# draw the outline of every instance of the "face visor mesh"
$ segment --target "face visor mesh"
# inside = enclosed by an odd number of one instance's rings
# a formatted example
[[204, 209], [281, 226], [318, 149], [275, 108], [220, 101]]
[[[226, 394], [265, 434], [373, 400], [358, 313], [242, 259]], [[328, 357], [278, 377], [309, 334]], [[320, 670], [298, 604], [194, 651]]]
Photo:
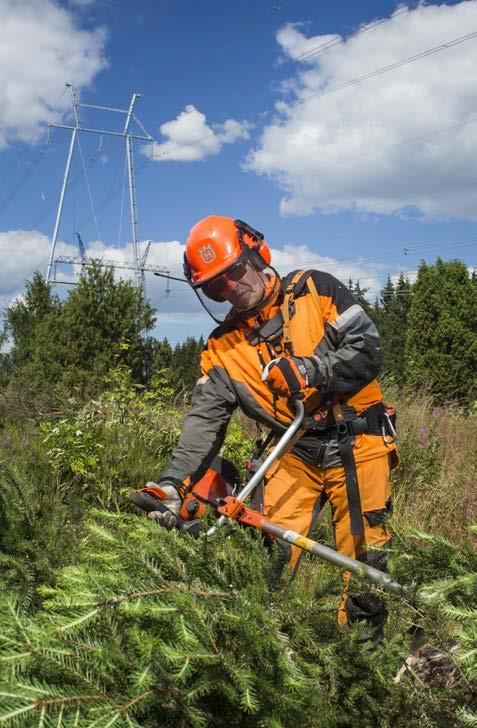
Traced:
[[272, 283], [276, 278], [276, 272], [271, 268], [265, 267], [261, 259], [255, 262], [256, 255], [245, 250], [243, 255], [229, 268], [202, 284], [193, 286], [196, 293], [202, 305], [217, 323], [239, 320], [248, 313], [260, 308], [269, 297], [270, 291], [273, 287]]

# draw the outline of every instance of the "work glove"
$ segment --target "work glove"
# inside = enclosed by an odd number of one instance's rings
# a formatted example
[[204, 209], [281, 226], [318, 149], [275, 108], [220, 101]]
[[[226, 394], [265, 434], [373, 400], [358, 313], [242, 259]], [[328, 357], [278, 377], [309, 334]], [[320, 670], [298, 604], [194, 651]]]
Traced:
[[287, 398], [297, 396], [301, 391], [309, 386], [309, 377], [304, 357], [283, 357], [272, 360], [265, 368], [262, 375], [262, 380], [267, 382], [272, 390], [278, 395]]
[[[160, 502], [170, 510], [165, 512], [157, 511], [148, 512], [147, 519], [156, 521], [161, 525], [168, 530], [172, 530], [177, 526], [178, 518], [182, 503], [182, 499], [176, 487], [171, 480], [165, 479], [157, 484], [165, 493], [166, 498]], [[145, 487], [156, 485], [155, 483], [148, 482]]]

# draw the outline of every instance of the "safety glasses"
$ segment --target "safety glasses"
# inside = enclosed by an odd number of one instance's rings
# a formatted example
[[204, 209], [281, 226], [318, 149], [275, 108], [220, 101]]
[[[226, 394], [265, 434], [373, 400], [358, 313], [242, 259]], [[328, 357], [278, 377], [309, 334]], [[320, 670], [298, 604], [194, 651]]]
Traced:
[[215, 277], [201, 286], [203, 293], [210, 299], [218, 302], [222, 302], [226, 299], [223, 294], [229, 288], [236, 282], [243, 278], [247, 271], [247, 263], [246, 259], [240, 259], [235, 263], [225, 272]]

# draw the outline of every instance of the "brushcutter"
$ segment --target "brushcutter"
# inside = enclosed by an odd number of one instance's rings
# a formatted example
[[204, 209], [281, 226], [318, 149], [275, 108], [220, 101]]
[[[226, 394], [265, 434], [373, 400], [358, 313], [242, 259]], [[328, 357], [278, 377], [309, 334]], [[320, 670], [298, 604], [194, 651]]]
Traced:
[[[237, 472], [232, 466], [219, 458], [214, 461], [203, 477], [187, 487], [176, 527], [181, 531], [199, 539], [201, 533], [201, 521], [207, 505], [211, 506], [219, 516], [217, 523], [205, 533], [206, 537], [211, 537], [229, 519], [245, 526], [260, 529], [270, 541], [277, 539], [300, 548], [344, 570], [350, 571], [399, 596], [417, 597], [414, 590], [393, 580], [389, 575], [371, 566], [343, 554], [312, 539], [273, 523], [261, 513], [246, 505], [244, 501], [261, 483], [266, 473], [273, 463], [292, 447], [302, 434], [302, 427], [305, 413], [304, 404], [300, 399], [295, 399], [296, 417], [245, 485], [237, 492], [237, 477], [231, 478], [227, 469]], [[130, 500], [147, 512], [169, 510], [162, 502], [166, 497], [159, 485], [150, 485], [131, 493]]]

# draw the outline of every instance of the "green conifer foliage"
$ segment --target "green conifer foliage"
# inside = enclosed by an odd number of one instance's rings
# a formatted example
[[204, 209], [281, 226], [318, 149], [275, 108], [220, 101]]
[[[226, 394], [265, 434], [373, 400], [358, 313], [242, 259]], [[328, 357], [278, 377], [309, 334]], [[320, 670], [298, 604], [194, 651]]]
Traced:
[[371, 315], [372, 308], [366, 296], [369, 289], [361, 287], [359, 280], [354, 282], [350, 277], [348, 283], [348, 287], [351, 292], [354, 296], [356, 300], [362, 307], [368, 315]]
[[389, 275], [386, 285], [381, 292], [381, 305], [379, 309], [379, 320], [378, 325], [383, 353], [383, 364], [382, 368], [383, 374], [393, 378], [399, 384], [403, 384], [405, 375], [404, 356], [408, 315], [411, 303], [411, 295], [412, 287], [408, 279], [401, 273], [396, 284], [394, 285]]
[[200, 375], [199, 366], [200, 355], [204, 346], [204, 342], [201, 336], [198, 341], [193, 337], [188, 337], [182, 344], [178, 344], [174, 349], [172, 356], [171, 365], [177, 393], [187, 398], [193, 390]]
[[134, 381], [144, 382], [152, 353], [144, 334], [152, 328], [155, 319], [152, 307], [143, 301], [141, 291], [128, 282], [114, 280], [113, 269], [103, 269], [99, 263], [86, 269], [75, 287], [63, 302], [54, 294], [38, 272], [27, 286], [25, 301], [18, 302], [6, 310], [5, 332], [13, 344], [9, 359], [14, 378], [19, 382], [30, 381], [49, 391], [53, 386], [74, 387], [78, 391], [97, 392], [105, 375], [115, 366], [125, 363], [132, 370]]
[[405, 360], [407, 382], [413, 386], [430, 388], [439, 402], [456, 398], [466, 405], [472, 403], [476, 396], [477, 342], [477, 292], [465, 264], [459, 261], [443, 261], [438, 259], [434, 266], [421, 263], [414, 288], [412, 303], [409, 313]]
[[103, 269], [99, 264], [86, 270], [75, 289], [69, 294], [62, 311], [61, 323], [64, 333], [62, 345], [63, 366], [66, 371], [66, 378], [71, 371], [68, 383], [77, 384], [79, 380], [98, 382], [116, 365], [125, 364], [132, 370], [133, 381], [144, 381], [145, 360], [144, 362], [145, 348], [143, 334], [152, 328], [155, 319], [152, 307], [143, 300], [141, 291], [126, 281], [115, 282], [113, 269]]
[[24, 463], [19, 460], [11, 465], [3, 463], [0, 468], [0, 592], [15, 594], [18, 605], [29, 609], [38, 604], [39, 598], [36, 590], [39, 584], [53, 583], [57, 569], [71, 562], [76, 552], [76, 533], [78, 526], [77, 494], [73, 491], [63, 492], [52, 487], [50, 470], [42, 463]]
[[58, 297], [52, 293], [51, 288], [37, 271], [31, 281], [26, 282], [24, 299], [16, 301], [5, 310], [4, 319], [4, 336], [11, 344], [11, 351], [7, 356], [4, 365], [8, 363], [10, 370], [17, 371], [24, 369], [30, 369], [32, 361], [35, 357], [36, 348], [40, 343], [40, 331], [45, 320], [49, 318], [55, 319], [61, 306]]
[[[397, 726], [416, 728], [424, 726], [455, 726], [455, 709], [464, 705], [460, 691], [444, 700], [438, 691], [417, 692], [411, 684], [392, 682], [406, 648], [396, 637], [371, 652], [356, 645], [356, 630], [340, 635], [335, 622], [335, 603], [330, 603], [330, 594], [339, 590], [337, 572], [323, 567], [303, 591], [298, 584], [281, 587], [276, 580], [277, 555], [269, 555], [255, 532], [225, 528], [212, 540], [194, 541], [176, 532], [169, 533], [143, 518], [97, 511], [83, 542], [80, 560], [60, 573], [56, 587], [43, 588], [43, 610], [31, 617], [21, 614], [10, 600], [4, 599], [0, 613], [0, 723], [9, 726], [155, 727], [166, 726], [231, 726], [289, 728], [297, 724], [306, 728]], [[455, 551], [433, 545], [433, 556], [440, 554], [432, 574], [455, 581]], [[442, 593], [463, 590], [463, 586], [440, 587]], [[458, 606], [459, 599], [445, 602]]]

